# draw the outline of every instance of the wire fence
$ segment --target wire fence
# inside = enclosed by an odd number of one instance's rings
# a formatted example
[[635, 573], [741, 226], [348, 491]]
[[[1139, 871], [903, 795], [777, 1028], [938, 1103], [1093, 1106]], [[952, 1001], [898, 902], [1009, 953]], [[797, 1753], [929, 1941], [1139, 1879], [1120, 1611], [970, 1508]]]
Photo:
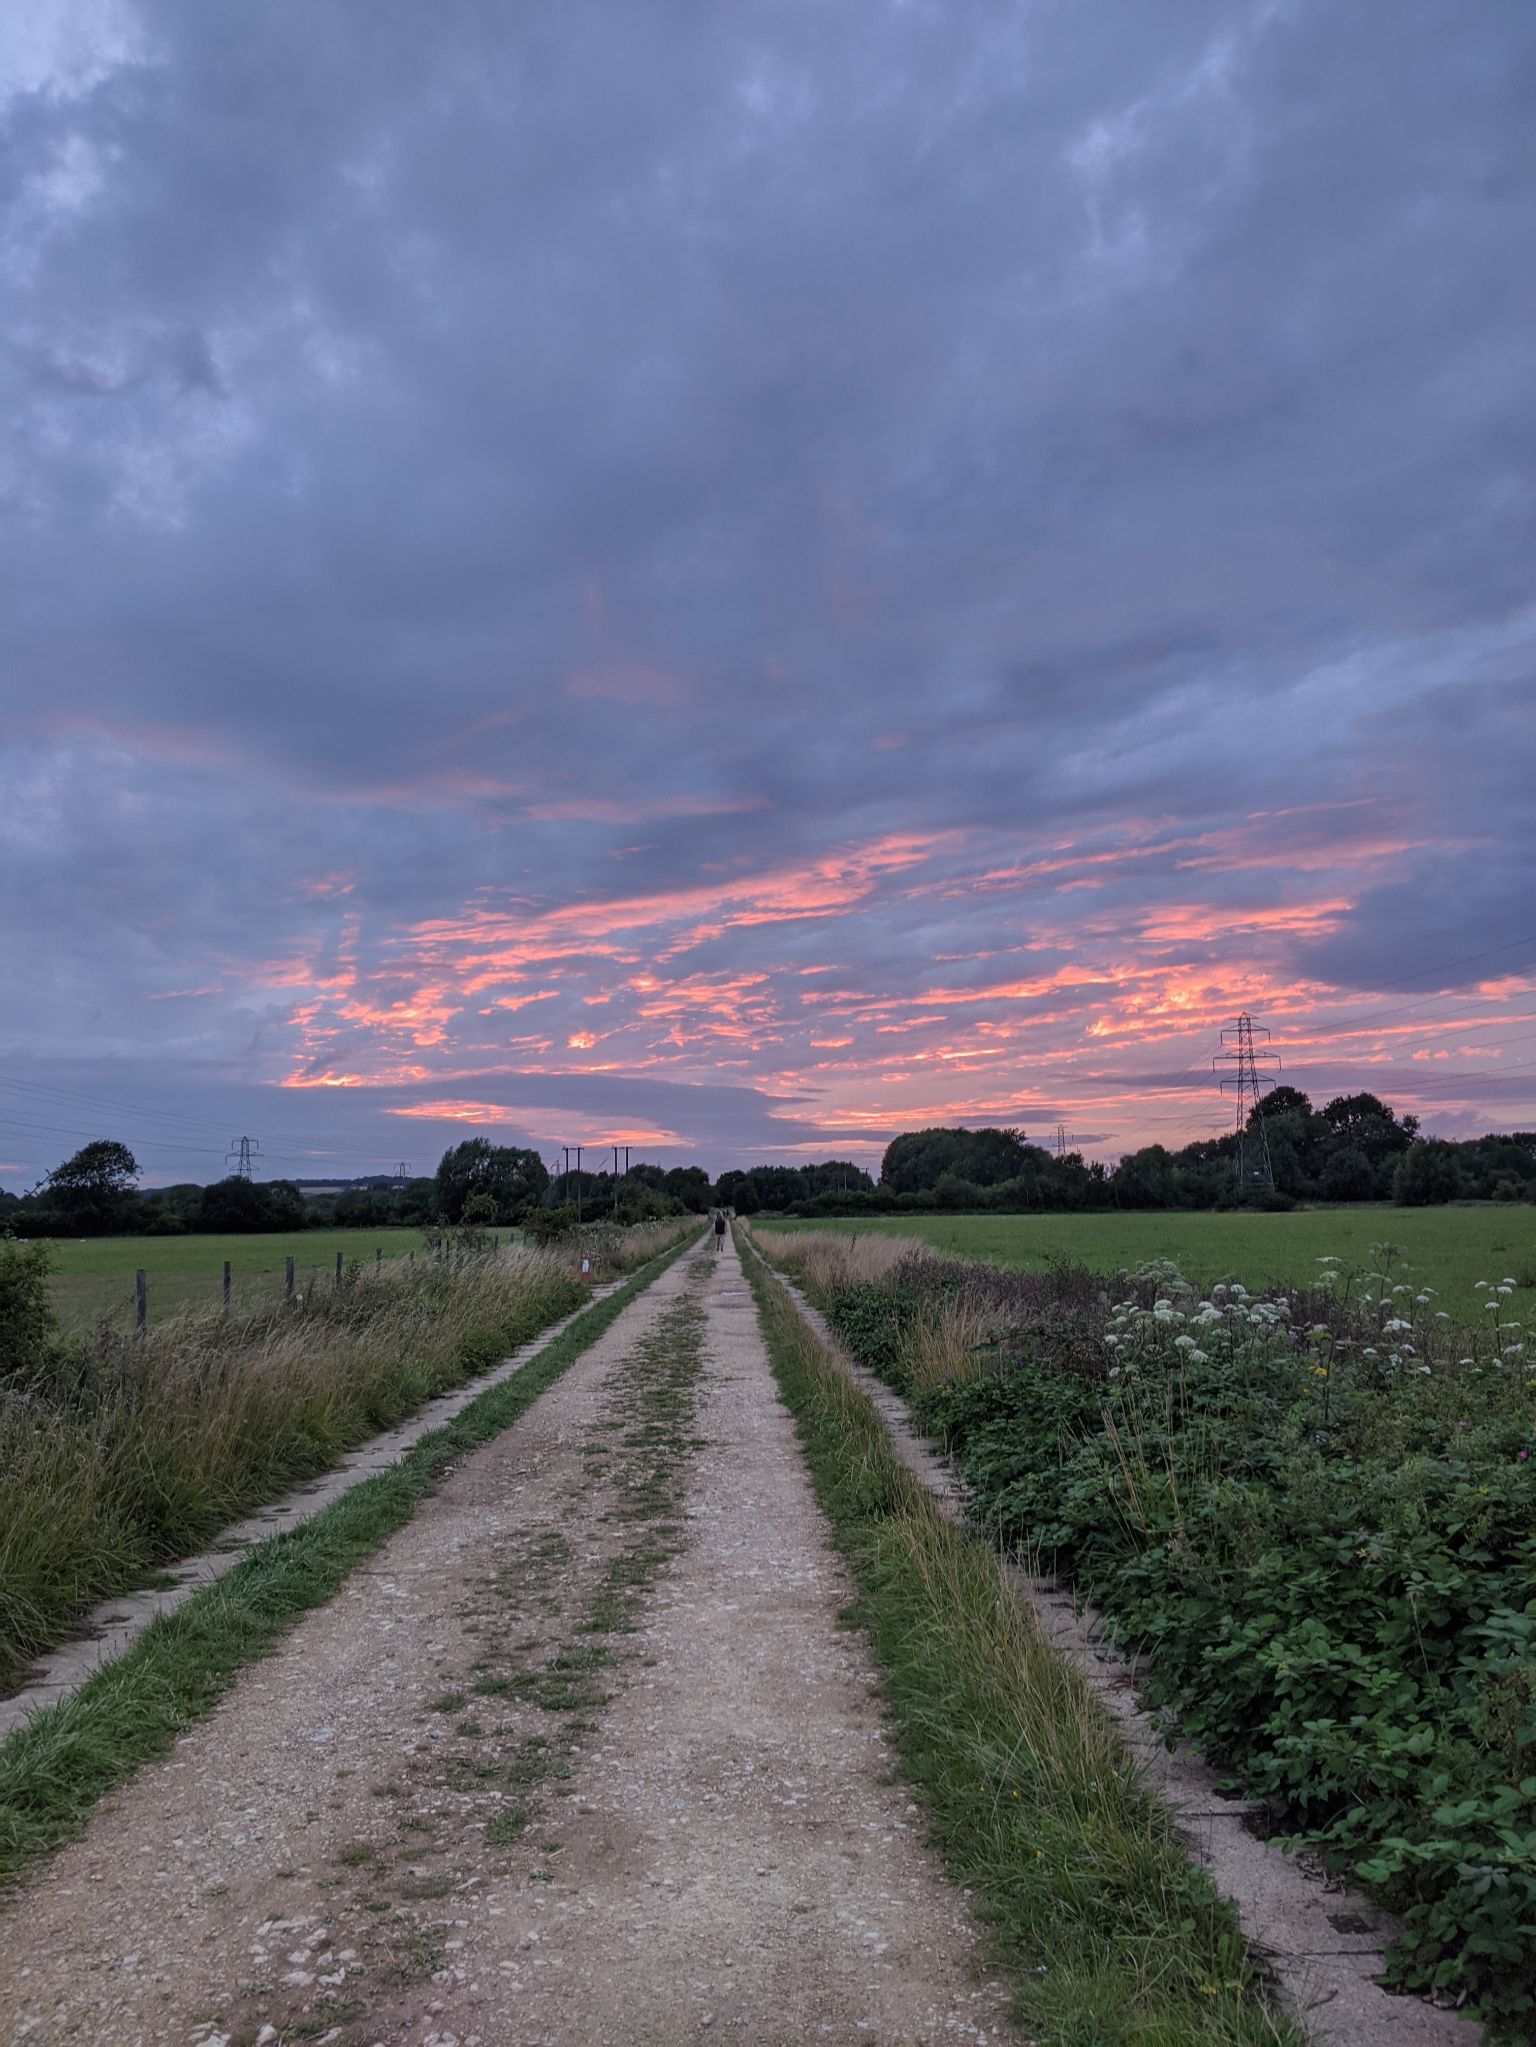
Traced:
[[[302, 1253], [263, 1258], [254, 1246], [251, 1259], [214, 1260], [183, 1270], [142, 1269], [96, 1274], [54, 1274], [49, 1284], [62, 1329], [69, 1335], [86, 1335], [105, 1327], [122, 1334], [180, 1315], [225, 1312], [238, 1316], [255, 1315], [341, 1282], [349, 1266], [380, 1272], [399, 1262], [428, 1257], [426, 1248], [327, 1252], [311, 1258]], [[521, 1232], [507, 1229], [494, 1235], [494, 1249], [517, 1242]]]

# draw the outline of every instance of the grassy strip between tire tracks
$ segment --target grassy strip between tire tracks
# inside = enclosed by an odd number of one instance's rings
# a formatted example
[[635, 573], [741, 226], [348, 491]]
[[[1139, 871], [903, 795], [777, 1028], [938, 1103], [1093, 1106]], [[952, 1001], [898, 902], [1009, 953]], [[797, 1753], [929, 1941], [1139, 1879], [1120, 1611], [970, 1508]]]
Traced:
[[1184, 1854], [1167, 1811], [1142, 1788], [1117, 1731], [1069, 1666], [1046, 1642], [990, 1550], [942, 1518], [926, 1489], [898, 1463], [878, 1412], [807, 1325], [760, 1257], [744, 1247], [744, 1260], [782, 1396], [796, 1420], [814, 1484], [859, 1588], [851, 1619], [867, 1630], [882, 1676], [906, 1773], [917, 1787], [953, 1878], [973, 1892], [979, 1916], [993, 1928], [993, 1953], [1016, 1987], [1018, 2023], [1033, 2039], [1060, 2047], [1303, 2047], [1303, 2030], [1272, 2006], [1227, 1905]]
[[423, 1437], [396, 1466], [357, 1485], [303, 1526], [260, 1543], [226, 1576], [150, 1627], [130, 1651], [94, 1675], [70, 1699], [43, 1711], [0, 1746], [0, 1884], [13, 1883], [26, 1867], [76, 1833], [95, 1802], [212, 1709], [245, 1665], [265, 1654], [300, 1615], [331, 1600], [352, 1570], [400, 1528], [457, 1461], [506, 1429], [608, 1329], [628, 1304], [699, 1240], [691, 1236], [652, 1259], [606, 1299], [589, 1307], [518, 1372], [483, 1392], [446, 1426]]

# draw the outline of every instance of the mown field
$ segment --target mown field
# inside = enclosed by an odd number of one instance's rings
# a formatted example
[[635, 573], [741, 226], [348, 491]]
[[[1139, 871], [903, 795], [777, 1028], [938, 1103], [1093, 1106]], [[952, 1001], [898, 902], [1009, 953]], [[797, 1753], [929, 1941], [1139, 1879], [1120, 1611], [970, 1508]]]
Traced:
[[147, 1273], [149, 1318], [154, 1321], [176, 1312], [217, 1307], [221, 1301], [223, 1261], [231, 1261], [232, 1305], [238, 1313], [257, 1312], [283, 1295], [286, 1257], [295, 1257], [297, 1291], [321, 1278], [333, 1278], [337, 1252], [348, 1262], [372, 1263], [377, 1250], [386, 1261], [422, 1249], [422, 1236], [416, 1229], [331, 1229], [262, 1235], [252, 1234], [117, 1237], [56, 1242], [52, 1247], [51, 1293], [63, 1327], [77, 1332], [108, 1322], [116, 1329], [132, 1325], [136, 1269]]
[[[917, 1236], [943, 1251], [1037, 1272], [1064, 1258], [1101, 1272], [1132, 1269], [1155, 1258], [1172, 1258], [1193, 1284], [1203, 1287], [1226, 1275], [1251, 1287], [1311, 1284], [1330, 1255], [1347, 1265], [1375, 1270], [1371, 1246], [1384, 1240], [1400, 1247], [1412, 1281], [1437, 1291], [1438, 1304], [1459, 1319], [1481, 1314], [1483, 1296], [1475, 1282], [1516, 1279], [1513, 1309], [1523, 1320], [1536, 1308], [1536, 1206], [1483, 1203], [1418, 1209], [1371, 1205], [1305, 1209], [1287, 1213], [1132, 1213], [1040, 1216], [938, 1215], [781, 1225], [843, 1232], [872, 1230]], [[761, 1226], [781, 1227], [777, 1217], [757, 1217]]]

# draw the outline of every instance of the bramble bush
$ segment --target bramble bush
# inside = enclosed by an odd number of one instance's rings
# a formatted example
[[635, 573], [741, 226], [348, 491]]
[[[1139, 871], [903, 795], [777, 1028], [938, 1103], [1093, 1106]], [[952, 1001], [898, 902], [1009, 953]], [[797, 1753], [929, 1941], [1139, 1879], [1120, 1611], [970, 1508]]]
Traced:
[[[1146, 1699], [1305, 1840], [1403, 1914], [1406, 1932], [1390, 1963], [1401, 1988], [1449, 1993], [1517, 2039], [1536, 2030], [1536, 1383], [1531, 1333], [1506, 1319], [1512, 1280], [1485, 1284], [1485, 1327], [1458, 1328], [1380, 1245], [1374, 1274], [1344, 1274], [1329, 1260], [1317, 1286], [1252, 1295], [1234, 1281], [1200, 1296], [1167, 1264], [1089, 1287], [1085, 1275], [1020, 1276], [929, 1257], [829, 1299], [832, 1322], [850, 1350], [912, 1398], [919, 1418], [961, 1462], [977, 1521], [1081, 1587], [1126, 1644], [1144, 1652]], [[917, 1350], [946, 1315], [987, 1333], [966, 1345], [964, 1369], [925, 1375]]]

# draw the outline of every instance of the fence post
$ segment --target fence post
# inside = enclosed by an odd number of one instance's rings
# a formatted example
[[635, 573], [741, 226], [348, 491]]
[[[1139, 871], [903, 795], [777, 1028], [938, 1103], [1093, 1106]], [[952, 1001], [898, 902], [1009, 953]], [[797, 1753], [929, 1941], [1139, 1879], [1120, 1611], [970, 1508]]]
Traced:
[[335, 1276], [338, 1289], [341, 1285], [343, 1278], [343, 1252], [338, 1249], [335, 1259]]
[[382, 1252], [381, 1248], [376, 1248], [375, 1259], [376, 1277], [381, 1270]]
[[147, 1317], [147, 1278], [145, 1269], [136, 1269], [135, 1280], [135, 1331], [139, 1336], [145, 1332]]
[[231, 1261], [225, 1260], [223, 1264], [222, 1287], [222, 1304], [224, 1313], [228, 1313], [231, 1305]]
[[294, 1294], [295, 1260], [293, 1256], [287, 1256], [285, 1260], [285, 1297], [291, 1303]]

